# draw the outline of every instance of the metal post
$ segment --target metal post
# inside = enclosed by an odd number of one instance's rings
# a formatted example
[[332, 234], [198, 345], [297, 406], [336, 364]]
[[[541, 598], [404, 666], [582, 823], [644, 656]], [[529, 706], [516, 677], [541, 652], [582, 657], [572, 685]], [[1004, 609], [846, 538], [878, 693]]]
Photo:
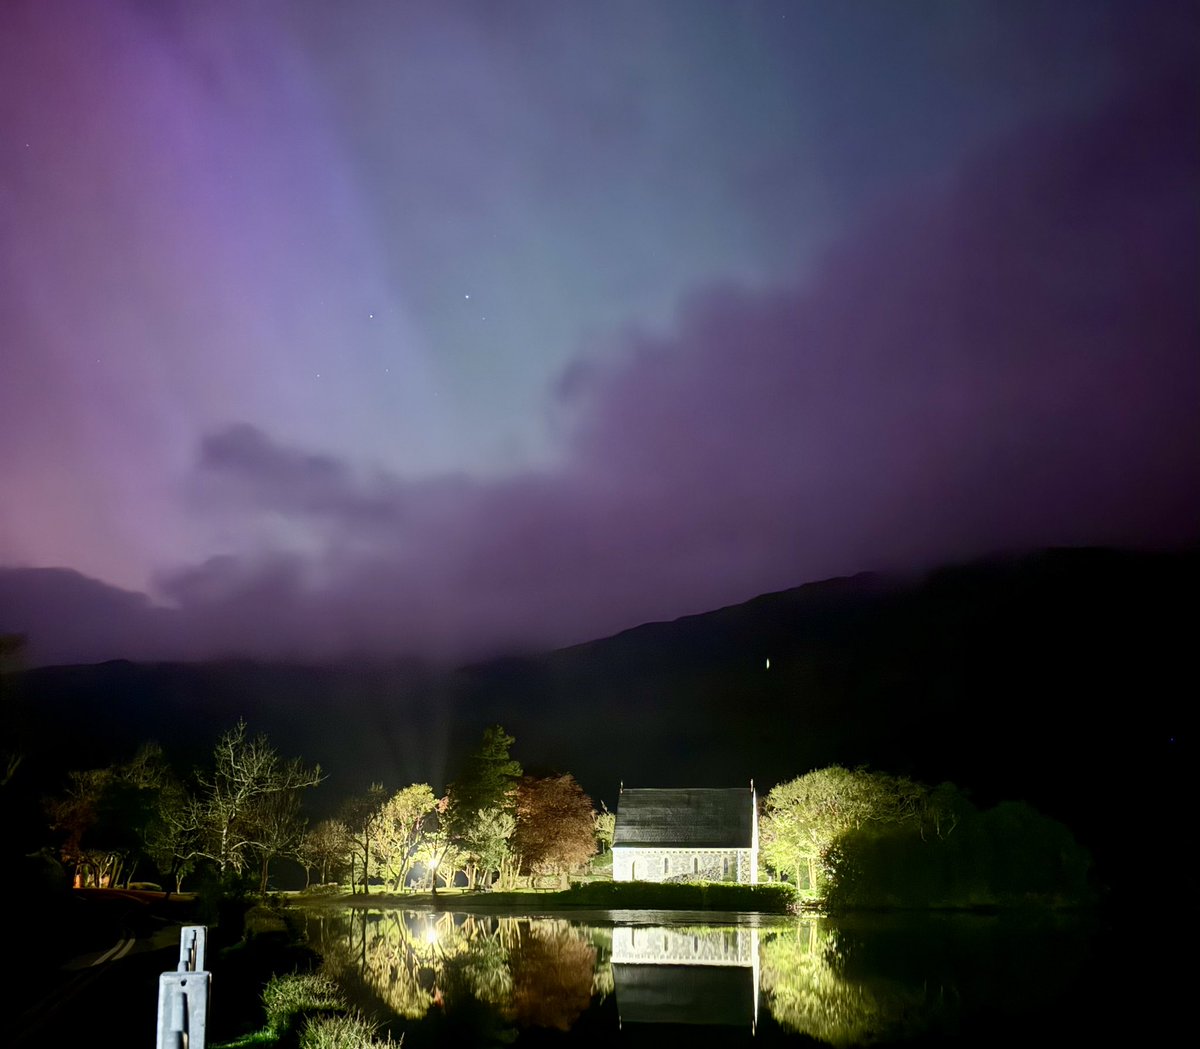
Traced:
[[206, 940], [207, 926], [183, 926], [181, 930], [179, 962], [177, 971], [186, 972], [192, 972], [205, 971]]
[[186, 926], [181, 929], [179, 961], [176, 972], [161, 973], [159, 983], [156, 1049], [206, 1049], [206, 1026], [211, 984], [211, 974], [204, 970], [207, 930], [205, 926]]
[[176, 973], [161, 973], [159, 983], [156, 1049], [206, 1049], [206, 1020], [211, 974], [206, 972]]

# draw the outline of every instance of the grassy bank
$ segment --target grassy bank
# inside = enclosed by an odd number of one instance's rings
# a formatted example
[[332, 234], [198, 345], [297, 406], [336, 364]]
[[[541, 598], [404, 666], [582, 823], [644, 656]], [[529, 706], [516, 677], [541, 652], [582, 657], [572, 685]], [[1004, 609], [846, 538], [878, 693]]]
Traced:
[[233, 1040], [217, 1044], [216, 1049], [247, 1049], [253, 1047], [295, 1046], [299, 1049], [383, 1049], [400, 1045], [386, 1035], [378, 1037], [375, 1026], [350, 1007], [337, 985], [327, 977], [318, 973], [294, 973], [272, 977], [262, 994], [262, 1008], [266, 1020], [261, 1028]]

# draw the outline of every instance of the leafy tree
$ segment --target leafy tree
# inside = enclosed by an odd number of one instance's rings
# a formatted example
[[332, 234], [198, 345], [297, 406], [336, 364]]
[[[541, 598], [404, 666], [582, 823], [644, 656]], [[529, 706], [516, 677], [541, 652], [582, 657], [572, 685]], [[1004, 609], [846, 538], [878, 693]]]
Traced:
[[394, 891], [403, 889], [407, 874], [438, 804], [438, 800], [429, 784], [413, 784], [398, 791], [385, 802], [372, 829], [372, 851], [377, 862], [391, 882]]
[[773, 788], [765, 799], [764, 814], [760, 822], [760, 846], [765, 863], [778, 872], [794, 876], [798, 886], [806, 882], [810, 890], [827, 887], [835, 862], [833, 850], [841, 835], [865, 825], [892, 823], [918, 819], [924, 807], [925, 789], [914, 781], [862, 769], [851, 771], [837, 765], [814, 771]]
[[520, 764], [510, 757], [509, 750], [514, 741], [498, 724], [485, 729], [480, 746], [471, 756], [463, 773], [450, 787], [447, 817], [450, 830], [454, 834], [471, 823], [473, 815], [486, 808], [512, 809], [512, 793], [523, 772]]
[[511, 811], [497, 806], [479, 810], [470, 824], [462, 833], [460, 843], [468, 864], [468, 885], [475, 885], [475, 874], [488, 879], [493, 872], [498, 872], [499, 880], [506, 885], [510, 882], [515, 871], [514, 854], [510, 844], [516, 825], [516, 819]]
[[47, 808], [53, 829], [63, 834], [62, 855], [64, 861], [75, 866], [77, 880], [82, 884], [116, 886], [124, 873], [127, 881], [141, 857], [149, 853], [148, 839], [157, 808], [159, 795], [170, 775], [160, 748], [155, 744], [146, 744], [130, 762], [98, 769], [73, 771], [68, 774], [69, 783], [65, 796], [49, 801]]
[[596, 851], [595, 814], [591, 800], [569, 773], [561, 776], [538, 778], [526, 776], [518, 784], [516, 799], [516, 829], [513, 836], [514, 844], [527, 868], [535, 875], [559, 875], [565, 884], [569, 872], [583, 866]]
[[598, 851], [602, 854], [611, 850], [615, 834], [615, 814], [607, 810], [606, 806], [602, 800], [600, 811], [595, 814], [594, 819], [595, 836], [598, 847]]
[[110, 884], [112, 869], [119, 857], [109, 847], [93, 848], [89, 839], [100, 820], [99, 813], [103, 797], [115, 775], [115, 769], [74, 770], [68, 773], [68, 786], [64, 795], [46, 802], [51, 829], [63, 835], [60, 851], [63, 862], [74, 867], [76, 885], [99, 886]]
[[425, 870], [425, 877], [429, 890], [436, 895], [438, 879], [442, 881], [443, 887], [451, 885], [455, 871], [465, 866], [469, 858], [450, 836], [443, 815], [449, 802], [445, 797], [438, 802], [435, 816], [413, 858], [414, 862], [422, 864]]
[[[444, 826], [450, 840], [478, 861], [483, 859], [483, 846], [488, 843], [480, 835], [481, 828], [490, 822], [481, 819], [480, 814], [493, 809], [512, 814], [515, 787], [522, 774], [521, 765], [508, 754], [514, 740], [498, 724], [485, 729], [480, 746], [471, 756], [462, 775], [450, 786], [444, 817]], [[468, 873], [468, 884], [473, 886], [474, 865]]]

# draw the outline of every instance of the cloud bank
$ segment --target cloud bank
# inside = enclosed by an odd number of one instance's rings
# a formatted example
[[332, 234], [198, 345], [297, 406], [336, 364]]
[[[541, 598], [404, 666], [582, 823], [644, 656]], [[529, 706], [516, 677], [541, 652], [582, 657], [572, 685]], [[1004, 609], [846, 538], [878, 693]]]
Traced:
[[[617, 358], [578, 362], [564, 374], [556, 395], [566, 430], [562, 460], [553, 468], [490, 481], [451, 475], [421, 481], [371, 470], [322, 450], [292, 447], [247, 422], [209, 434], [198, 451], [191, 488], [194, 512], [225, 524], [230, 549], [209, 560], [161, 573], [157, 596], [170, 605], [150, 634], [141, 608], [142, 650], [194, 657], [226, 653], [322, 658], [352, 653], [415, 654], [450, 659], [581, 641], [653, 619], [701, 611], [804, 581], [869, 568], [913, 568], [997, 550], [1056, 544], [1182, 545], [1200, 536], [1200, 253], [1200, 115], [1191, 71], [1141, 76], [1098, 115], [1030, 127], [972, 159], [947, 179], [894, 196], [833, 250], [804, 285], [763, 294], [725, 285], [699, 291], [682, 304], [670, 336], [626, 335]], [[26, 629], [11, 588], [12, 628]], [[73, 617], [67, 611], [57, 626], [69, 639]]]

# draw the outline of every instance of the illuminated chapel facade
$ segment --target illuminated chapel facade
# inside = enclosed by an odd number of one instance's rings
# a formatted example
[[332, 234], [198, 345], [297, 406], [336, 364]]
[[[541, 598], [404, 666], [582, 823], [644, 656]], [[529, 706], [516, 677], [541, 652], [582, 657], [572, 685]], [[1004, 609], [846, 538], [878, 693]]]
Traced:
[[726, 881], [752, 884], [757, 882], [758, 830], [756, 795], [752, 784], [747, 788], [624, 789], [619, 796], [612, 851], [614, 881], [682, 882], [687, 881]]

